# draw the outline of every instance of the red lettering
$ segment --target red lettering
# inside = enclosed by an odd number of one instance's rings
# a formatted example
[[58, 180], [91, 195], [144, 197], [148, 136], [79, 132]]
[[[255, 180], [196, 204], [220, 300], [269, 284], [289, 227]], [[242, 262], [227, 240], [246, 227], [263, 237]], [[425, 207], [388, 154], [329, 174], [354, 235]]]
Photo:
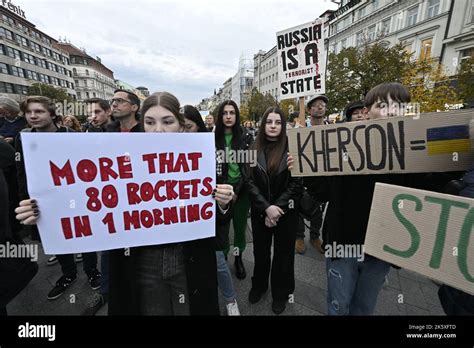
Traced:
[[119, 176], [118, 175], [111, 167], [113, 166], [113, 161], [109, 158], [108, 158], [102, 157], [104, 158], [99, 158], [99, 163], [101, 179], [104, 182], [109, 180], [109, 176], [115, 179]]
[[185, 154], [181, 153], [178, 156], [174, 170], [174, 172], [180, 172], [182, 171], [186, 173], [187, 172], [189, 172], [189, 168]]
[[207, 177], [203, 179], [203, 185], [205, 188], [206, 189], [201, 189], [200, 194], [204, 196], [212, 195], [211, 194], [213, 189], [211, 184], [212, 182], [212, 178], [208, 177]]
[[[165, 172], [169, 173], [173, 172], [174, 153], [161, 153], [160, 155], [159, 153], [160, 169], [160, 174], [165, 173]], [[167, 155], [169, 155], [169, 158], [167, 158]]]
[[125, 179], [133, 178], [132, 166], [130, 160], [129, 156], [119, 156], [121, 157], [117, 157], [118, 167], [120, 178]]
[[106, 185], [102, 190], [102, 201], [104, 205], [108, 208], [115, 208], [118, 204], [118, 194], [116, 188], [112, 185]]
[[64, 236], [66, 239], [67, 240], [73, 238], [72, 233], [71, 225], [70, 220], [69, 218], [62, 218], [61, 220], [61, 224]]
[[139, 210], [135, 210], [130, 213], [129, 211], [125, 211], [123, 214], [124, 220], [124, 228], [127, 232], [128, 231], [132, 228], [131, 227], [132, 224], [134, 229], [140, 228], [139, 214]]
[[163, 210], [164, 220], [164, 224], [167, 225], [168, 225], [172, 223], [178, 223], [179, 220], [178, 219], [177, 209], [176, 207], [172, 207], [170, 208], [164, 208]]
[[90, 223], [89, 216], [81, 216], [83, 217], [75, 216], [77, 217], [74, 217], [75, 235], [77, 239], [83, 236], [90, 236], [92, 235]]
[[191, 179], [192, 191], [191, 196], [193, 197], [197, 197], [198, 195], [198, 185], [200, 184], [201, 180], [199, 179], [193, 179], [192, 181]]
[[163, 224], [163, 220], [161, 216], [162, 216], [162, 211], [159, 209], [153, 209], [153, 211], [154, 221], [155, 225], [159, 225]]
[[102, 205], [99, 199], [98, 198], [99, 194], [99, 190], [95, 187], [91, 187], [86, 190], [86, 194], [89, 198], [86, 205], [88, 210], [95, 212], [99, 211], [101, 209]]
[[152, 174], [156, 173], [155, 162], [154, 162], [157, 157], [157, 154], [155, 153], [151, 153], [153, 154], [146, 154], [142, 156], [143, 160], [144, 161], [148, 162], [148, 169], [150, 174]]
[[142, 212], [141, 210], [140, 217], [141, 225], [146, 228], [149, 228], [153, 226], [153, 216], [151, 212], [147, 210], [143, 210]]
[[140, 197], [137, 193], [139, 189], [140, 188], [138, 184], [134, 183], [128, 183], [126, 187], [127, 187], [127, 193], [128, 203], [131, 205], [138, 204], [142, 201]]
[[201, 153], [195, 152], [197, 153], [189, 153], [188, 156], [189, 160], [191, 160], [191, 169], [194, 171], [199, 169], [199, 159], [202, 158], [202, 153]]
[[207, 220], [211, 218], [213, 215], [213, 210], [208, 208], [212, 208], [213, 207], [213, 203], [208, 202], [206, 203], [205, 203], [201, 209], [201, 215], [203, 220]]
[[162, 180], [159, 180], [155, 186], [155, 200], [157, 200], [159, 202], [163, 202], [166, 200], [166, 196], [160, 195], [159, 191], [161, 187], [164, 187], [166, 182]]
[[180, 199], [190, 199], [190, 189], [186, 186], [191, 184], [191, 181], [187, 180], [183, 180], [179, 182], [179, 195]]
[[54, 163], [50, 161], [50, 166], [51, 174], [55, 186], [61, 186], [61, 183], [60, 178], [64, 178], [66, 179], [66, 183], [67, 185], [74, 184], [75, 180], [71, 166], [69, 159], [61, 169], [57, 167]]
[[188, 205], [187, 208], [187, 221], [189, 222], [198, 221], [200, 220], [199, 209], [199, 205], [197, 204], [193, 204], [195, 205]]
[[146, 202], [150, 201], [153, 197], [154, 193], [154, 189], [151, 183], [147, 182], [146, 182], [142, 184], [140, 188], [140, 193], [142, 200]]
[[178, 183], [178, 181], [174, 180], [170, 180], [166, 182], [166, 195], [168, 200], [173, 200], [179, 197], [178, 196], [178, 195], [174, 189]]
[[103, 224], [107, 225], [109, 234], [116, 233], [116, 230], [113, 217], [113, 213], [111, 211], [109, 214], [108, 212], [102, 221]]
[[93, 162], [90, 160], [86, 159], [78, 162], [76, 169], [77, 170], [77, 174], [80, 179], [85, 182], [90, 182], [94, 180], [97, 175], [97, 168]]
[[186, 220], [186, 208], [184, 205], [179, 207], [181, 208], [179, 209], [180, 213], [180, 218], [181, 222], [185, 222]]

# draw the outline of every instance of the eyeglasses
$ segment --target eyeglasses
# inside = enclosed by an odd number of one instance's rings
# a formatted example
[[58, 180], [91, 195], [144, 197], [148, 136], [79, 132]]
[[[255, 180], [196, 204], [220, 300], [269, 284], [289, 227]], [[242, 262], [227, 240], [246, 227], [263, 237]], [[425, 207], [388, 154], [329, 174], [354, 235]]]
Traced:
[[124, 103], [128, 103], [133, 104], [129, 101], [121, 98], [113, 98], [109, 100], [109, 104], [111, 105], [115, 102], [120, 105]]

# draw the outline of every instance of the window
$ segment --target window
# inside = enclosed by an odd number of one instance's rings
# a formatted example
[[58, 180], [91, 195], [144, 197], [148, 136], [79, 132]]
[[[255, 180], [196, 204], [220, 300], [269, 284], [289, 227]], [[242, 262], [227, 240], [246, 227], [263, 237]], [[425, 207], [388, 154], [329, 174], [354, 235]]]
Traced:
[[412, 43], [408, 43], [406, 44], [405, 44], [403, 48], [406, 53], [411, 54], [413, 52], [412, 48], [413, 44]]
[[77, 92], [77, 97], [78, 99], [82, 99], [81, 94], [81, 92]]
[[387, 18], [382, 21], [381, 29], [382, 35], [388, 35], [386, 34], [390, 33], [391, 25], [391, 18]]
[[379, 6], [379, 0], [372, 0], [372, 11], [375, 11]]
[[6, 29], [2, 28], [0, 28], [0, 37], [4, 37], [10, 40], [13, 40], [13, 36], [12, 32]]
[[2, 63], [0, 63], [0, 73], [8, 74], [8, 69], [6, 64]]
[[341, 50], [346, 48], [347, 46], [347, 38], [343, 39], [341, 41]]
[[22, 68], [18, 68], [18, 67], [11, 66], [11, 75], [24, 78], [25, 77], [24, 72]]
[[89, 76], [89, 72], [88, 69], [85, 69], [85, 72], [87, 76]]
[[472, 48], [465, 49], [461, 51], [461, 59], [474, 58], [474, 47], [470, 47]]
[[8, 83], [0, 82], [0, 92], [3, 93], [14, 93], [13, 90], [13, 85], [10, 83]]
[[473, 23], [474, 23], [474, 1], [472, 1], [471, 4], [471, 15], [470, 22]]
[[22, 85], [14, 85], [14, 89], [16, 94], [21, 94], [26, 95], [27, 93], [27, 87]]
[[428, 3], [428, 13], [427, 18], [431, 18], [439, 14], [440, 2], [440, 0], [429, 0]]
[[38, 80], [38, 77], [36, 72], [32, 71], [26, 70], [26, 78], [30, 80]]
[[356, 45], [358, 46], [362, 45], [363, 41], [363, 31], [361, 31], [356, 34]]
[[418, 10], [418, 6], [412, 8], [407, 11], [407, 22], [406, 26], [411, 26], [415, 24], [416, 24], [417, 20]]
[[19, 50], [11, 48], [12, 47], [7, 47], [7, 55], [12, 58], [17, 58], [21, 59], [21, 55]]
[[363, 8], [359, 9], [358, 14], [358, 18], [360, 19], [364, 17], [365, 17], [366, 13], [366, 9], [365, 7], [361, 7]]
[[420, 58], [421, 60], [428, 59], [431, 57], [432, 42], [433, 40], [434, 39], [430, 38], [421, 41]]
[[376, 36], [376, 30], [375, 32], [376, 27], [377, 26], [373, 25], [372, 26], [368, 28], [368, 41], [371, 42], [369, 41], [374, 41]]

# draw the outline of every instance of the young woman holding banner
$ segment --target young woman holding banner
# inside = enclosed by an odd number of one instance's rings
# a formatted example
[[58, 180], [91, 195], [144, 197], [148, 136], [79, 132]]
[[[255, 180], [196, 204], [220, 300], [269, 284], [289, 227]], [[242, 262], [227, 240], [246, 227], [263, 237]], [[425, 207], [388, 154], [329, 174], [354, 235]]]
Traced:
[[[296, 236], [294, 226], [298, 225], [298, 215], [295, 205], [303, 191], [302, 180], [291, 176], [287, 166], [287, 158], [286, 117], [281, 109], [274, 107], [266, 109], [261, 122], [262, 128], [257, 136], [253, 149], [257, 151], [257, 166], [248, 169], [247, 182], [252, 209], [251, 214], [255, 261], [254, 274], [252, 278], [252, 287], [249, 294], [249, 300], [252, 304], [258, 302], [267, 289], [271, 269], [271, 287], [273, 300], [272, 309], [275, 314], [281, 314], [285, 309], [289, 294], [293, 293], [295, 285], [294, 274], [294, 247]], [[272, 240], [274, 245], [273, 260], [271, 258], [271, 250]]]
[[[186, 242], [113, 250], [110, 255], [110, 266], [109, 315], [219, 315], [216, 272], [215, 237]], [[185, 123], [183, 115], [179, 111], [179, 102], [171, 93], [161, 92], [152, 95], [144, 101], [141, 111], [141, 124], [145, 132], [183, 132]], [[230, 217], [229, 206], [233, 196], [232, 185], [217, 185], [213, 194], [218, 204], [216, 220], [218, 225]], [[25, 224], [35, 224], [40, 215], [38, 205], [32, 200], [24, 200], [16, 210], [18, 220]]]

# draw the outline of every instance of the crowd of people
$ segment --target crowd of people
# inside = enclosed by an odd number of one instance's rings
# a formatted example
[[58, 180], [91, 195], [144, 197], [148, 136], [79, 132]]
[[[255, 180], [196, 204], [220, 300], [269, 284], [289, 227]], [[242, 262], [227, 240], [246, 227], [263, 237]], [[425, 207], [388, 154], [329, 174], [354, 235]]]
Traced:
[[[261, 117], [259, 125], [252, 121], [241, 122], [238, 104], [231, 100], [224, 101], [219, 107], [215, 116], [209, 114], [204, 119], [196, 108], [190, 105], [181, 106], [179, 100], [169, 92], [154, 93], [142, 102], [133, 92], [117, 89], [110, 101], [94, 98], [86, 101], [88, 120], [83, 127], [73, 115], [59, 116], [53, 100], [40, 96], [29, 96], [20, 104], [7, 97], [0, 97], [0, 195], [4, 208], [0, 217], [0, 241], [21, 240], [23, 228], [29, 224], [33, 235], [40, 239], [34, 226], [41, 217], [41, 202], [28, 194], [21, 137], [24, 132], [150, 132], [154, 133], [209, 132], [214, 134], [216, 150], [255, 151], [256, 165], [237, 161], [231, 162], [216, 155], [216, 182], [213, 194], [217, 207], [216, 212], [215, 237], [177, 243], [105, 251], [96, 252], [82, 254], [83, 268], [91, 288], [96, 291], [84, 315], [93, 315], [108, 302], [108, 315], [219, 315], [219, 290], [224, 299], [227, 315], [240, 315], [231, 269], [239, 280], [248, 277], [242, 256], [246, 251], [246, 232], [249, 215], [252, 228], [254, 264], [248, 301], [254, 305], [271, 288], [272, 309], [275, 314], [282, 314], [295, 288], [295, 253], [305, 253], [305, 230], [310, 230], [310, 244], [322, 254], [326, 244], [363, 245], [365, 237], [375, 183], [380, 182], [441, 192], [447, 191], [447, 184], [461, 177], [461, 173], [358, 175], [298, 178], [291, 175], [294, 160], [288, 153], [287, 129], [298, 128], [298, 112], [288, 115], [276, 105], [267, 109]], [[367, 254], [362, 260], [355, 257], [326, 257], [326, 274], [328, 281], [327, 309], [328, 315], [370, 315], [374, 313], [378, 295], [392, 265]], [[398, 83], [384, 83], [373, 88], [362, 101], [352, 101], [344, 110], [345, 122], [362, 122], [404, 115], [404, 108], [398, 106], [411, 102], [407, 88]], [[77, 255], [50, 255], [50, 263], [60, 262], [62, 274], [46, 297], [51, 301], [61, 297], [77, 278]], [[447, 314], [473, 314], [473, 296], [444, 285], [440, 289], [440, 297]], [[327, 125], [326, 110], [330, 101], [325, 95], [318, 95], [307, 103], [311, 128]], [[468, 172], [460, 190], [462, 195], [474, 198], [472, 172]], [[312, 200], [314, 208], [308, 216], [300, 213], [302, 197]], [[24, 276], [17, 274], [18, 282], [25, 286], [32, 277], [31, 272]], [[6, 315], [10, 298], [0, 301], [0, 313]], [[234, 256], [234, 268], [229, 267], [227, 257], [231, 252]], [[233, 249], [228, 241], [231, 223], [233, 227]], [[0, 280], [9, 277], [2, 269], [0, 263]], [[0, 300], [4, 295], [0, 286]]]

